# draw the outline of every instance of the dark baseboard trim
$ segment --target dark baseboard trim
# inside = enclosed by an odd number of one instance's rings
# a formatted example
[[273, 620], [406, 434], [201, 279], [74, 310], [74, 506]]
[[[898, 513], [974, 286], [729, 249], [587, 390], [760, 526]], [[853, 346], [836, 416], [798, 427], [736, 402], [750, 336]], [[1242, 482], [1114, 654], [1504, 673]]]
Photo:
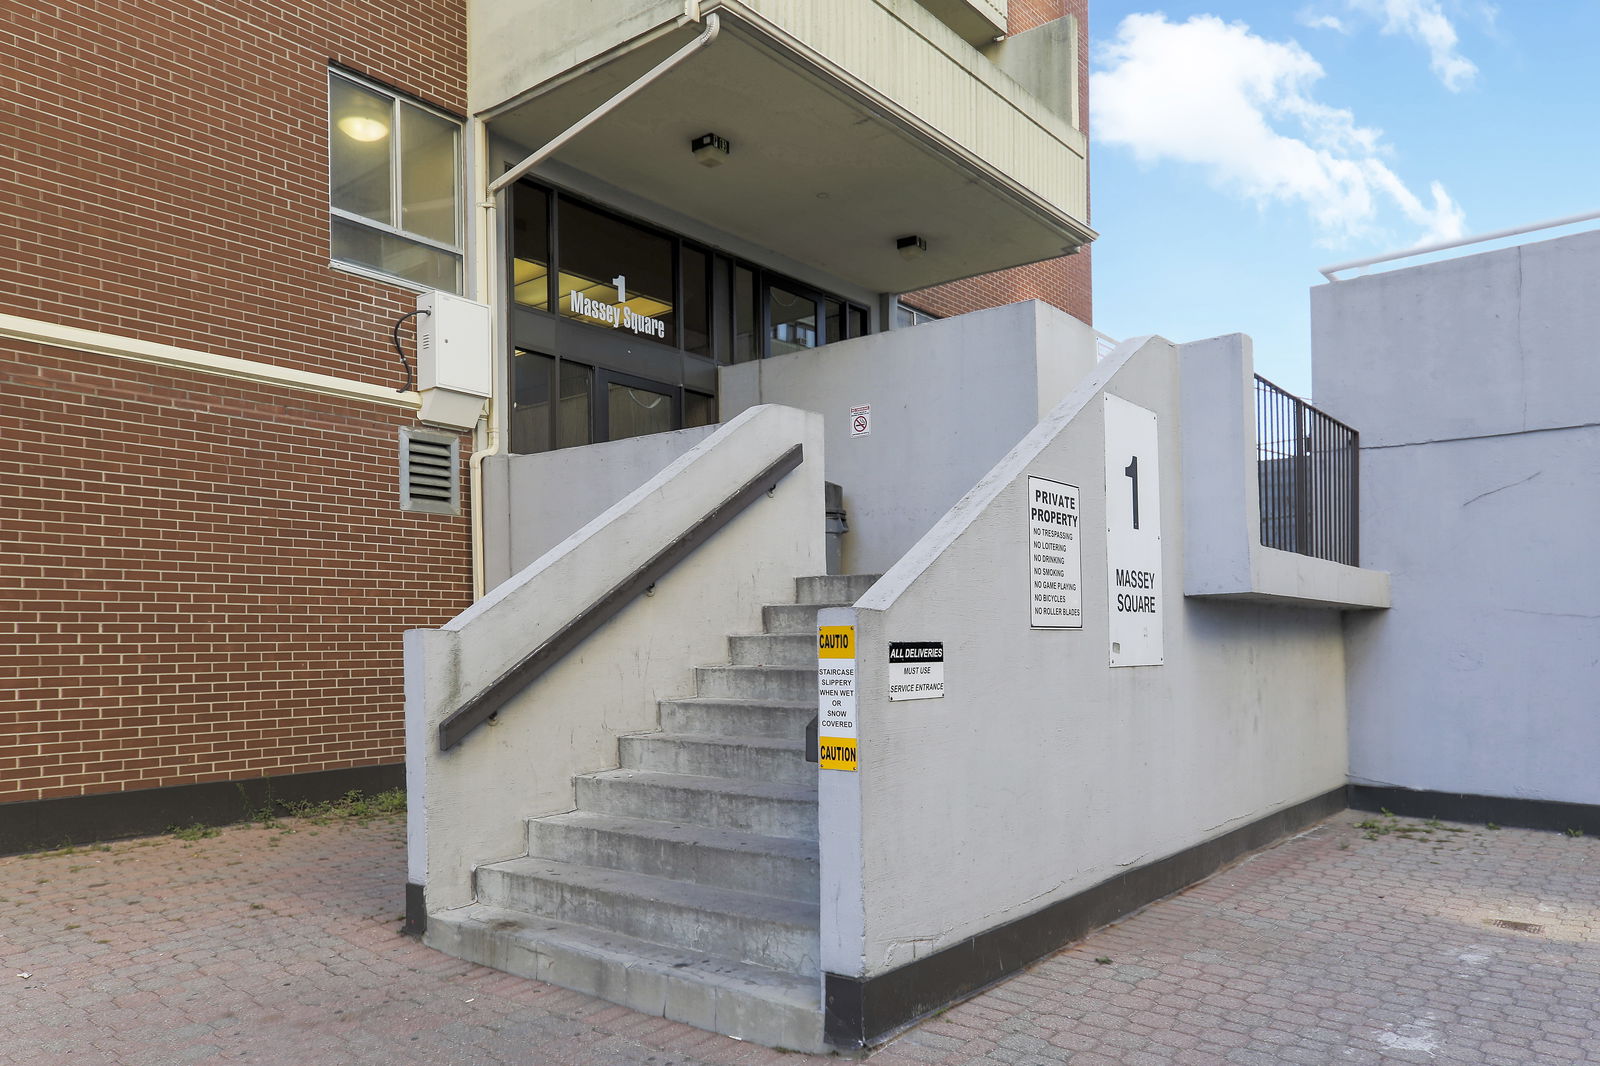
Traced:
[[1486, 796], [1392, 787], [1350, 784], [1347, 789], [1349, 808], [1365, 811], [1387, 810], [1401, 816], [1552, 831], [1580, 830], [1587, 835], [1600, 835], [1600, 806], [1556, 801]]
[[405, 889], [405, 923], [402, 930], [405, 934], [419, 937], [426, 933], [427, 926], [427, 915], [425, 899], [425, 889], [423, 885], [407, 882]]
[[1106, 924], [1203, 879], [1244, 854], [1270, 844], [1346, 808], [1346, 789], [1342, 786], [1163, 859], [1129, 871], [1074, 896], [887, 973], [864, 979], [825, 973], [825, 1037], [836, 1048], [846, 1051], [872, 1046], [924, 1016], [992, 984]]
[[404, 764], [384, 765], [90, 795], [0, 804], [0, 855], [165, 832], [173, 826], [222, 825], [243, 821], [275, 804], [337, 800], [353, 789], [369, 795], [405, 786]]

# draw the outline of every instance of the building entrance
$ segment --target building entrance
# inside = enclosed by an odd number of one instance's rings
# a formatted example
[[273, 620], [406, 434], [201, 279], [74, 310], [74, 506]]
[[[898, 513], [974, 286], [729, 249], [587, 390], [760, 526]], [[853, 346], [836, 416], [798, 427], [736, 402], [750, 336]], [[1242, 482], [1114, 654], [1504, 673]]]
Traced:
[[511, 317], [512, 365], [511, 449], [517, 453], [540, 452], [717, 422], [717, 366], [814, 347], [868, 332], [867, 308], [682, 238], [607, 211], [563, 192], [525, 181], [517, 185], [512, 203], [510, 285], [516, 299]]

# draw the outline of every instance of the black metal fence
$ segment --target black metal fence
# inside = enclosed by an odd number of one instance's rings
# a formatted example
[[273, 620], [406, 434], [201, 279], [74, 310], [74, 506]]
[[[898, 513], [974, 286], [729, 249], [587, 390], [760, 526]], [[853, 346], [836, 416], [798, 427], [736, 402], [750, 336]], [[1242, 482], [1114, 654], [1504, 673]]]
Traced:
[[1359, 565], [1359, 433], [1257, 375], [1255, 379], [1259, 490], [1261, 510], [1260, 542], [1265, 546], [1352, 565]]

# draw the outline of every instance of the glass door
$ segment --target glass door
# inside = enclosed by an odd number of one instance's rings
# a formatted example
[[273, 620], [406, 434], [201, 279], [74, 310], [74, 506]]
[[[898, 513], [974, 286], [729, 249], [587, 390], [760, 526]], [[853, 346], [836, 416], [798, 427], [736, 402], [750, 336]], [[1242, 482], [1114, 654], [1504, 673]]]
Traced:
[[608, 370], [596, 369], [595, 441], [612, 441], [681, 428], [682, 420], [679, 405], [680, 388]]

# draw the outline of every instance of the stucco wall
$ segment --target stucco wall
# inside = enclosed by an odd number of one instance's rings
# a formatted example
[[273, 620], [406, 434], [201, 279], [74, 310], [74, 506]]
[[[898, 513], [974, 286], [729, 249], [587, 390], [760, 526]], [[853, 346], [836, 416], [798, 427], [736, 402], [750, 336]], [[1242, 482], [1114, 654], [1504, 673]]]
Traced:
[[[755, 403], [778, 403], [822, 413], [828, 442], [827, 479], [842, 485], [850, 530], [843, 542], [845, 572], [878, 573], [889, 567], [1095, 365], [1095, 338], [1089, 326], [1048, 305], [1028, 301], [774, 358], [722, 368], [719, 383], [724, 418]], [[862, 405], [871, 406], [871, 434], [851, 436], [850, 409]]]
[[717, 427], [708, 426], [538, 454], [493, 456], [484, 461], [481, 488], [485, 497], [485, 569], [487, 586], [490, 590], [545, 553], [710, 435]]
[[[1126, 342], [1085, 380], [853, 607], [827, 615], [854, 615], [857, 628], [860, 773], [822, 772], [823, 960], [828, 971], [859, 977], [882, 973], [1168, 855], [1335, 788], [1346, 781], [1343, 632], [1338, 612], [1201, 601], [1183, 598], [1184, 505], [1177, 349], [1166, 341]], [[1121, 397], [1158, 414], [1165, 610], [1164, 665], [1115, 669], [1108, 666], [1107, 545], [1103, 392]], [[1062, 480], [1081, 489], [1083, 630], [1030, 629], [1027, 476]], [[890, 703], [883, 649], [890, 641], [945, 641], [945, 698]]]
[[1600, 312], [1592, 294], [1600, 271], [1600, 233], [1589, 233], [1317, 287], [1312, 293], [1315, 393], [1318, 404], [1362, 431], [1362, 552], [1365, 563], [1393, 572], [1393, 609], [1385, 615], [1350, 620], [1351, 777], [1355, 782], [1478, 795], [1600, 804], [1600, 721], [1594, 712], [1600, 681], [1600, 568], [1594, 564], [1594, 530], [1600, 522], [1600, 362], [1593, 357]]

